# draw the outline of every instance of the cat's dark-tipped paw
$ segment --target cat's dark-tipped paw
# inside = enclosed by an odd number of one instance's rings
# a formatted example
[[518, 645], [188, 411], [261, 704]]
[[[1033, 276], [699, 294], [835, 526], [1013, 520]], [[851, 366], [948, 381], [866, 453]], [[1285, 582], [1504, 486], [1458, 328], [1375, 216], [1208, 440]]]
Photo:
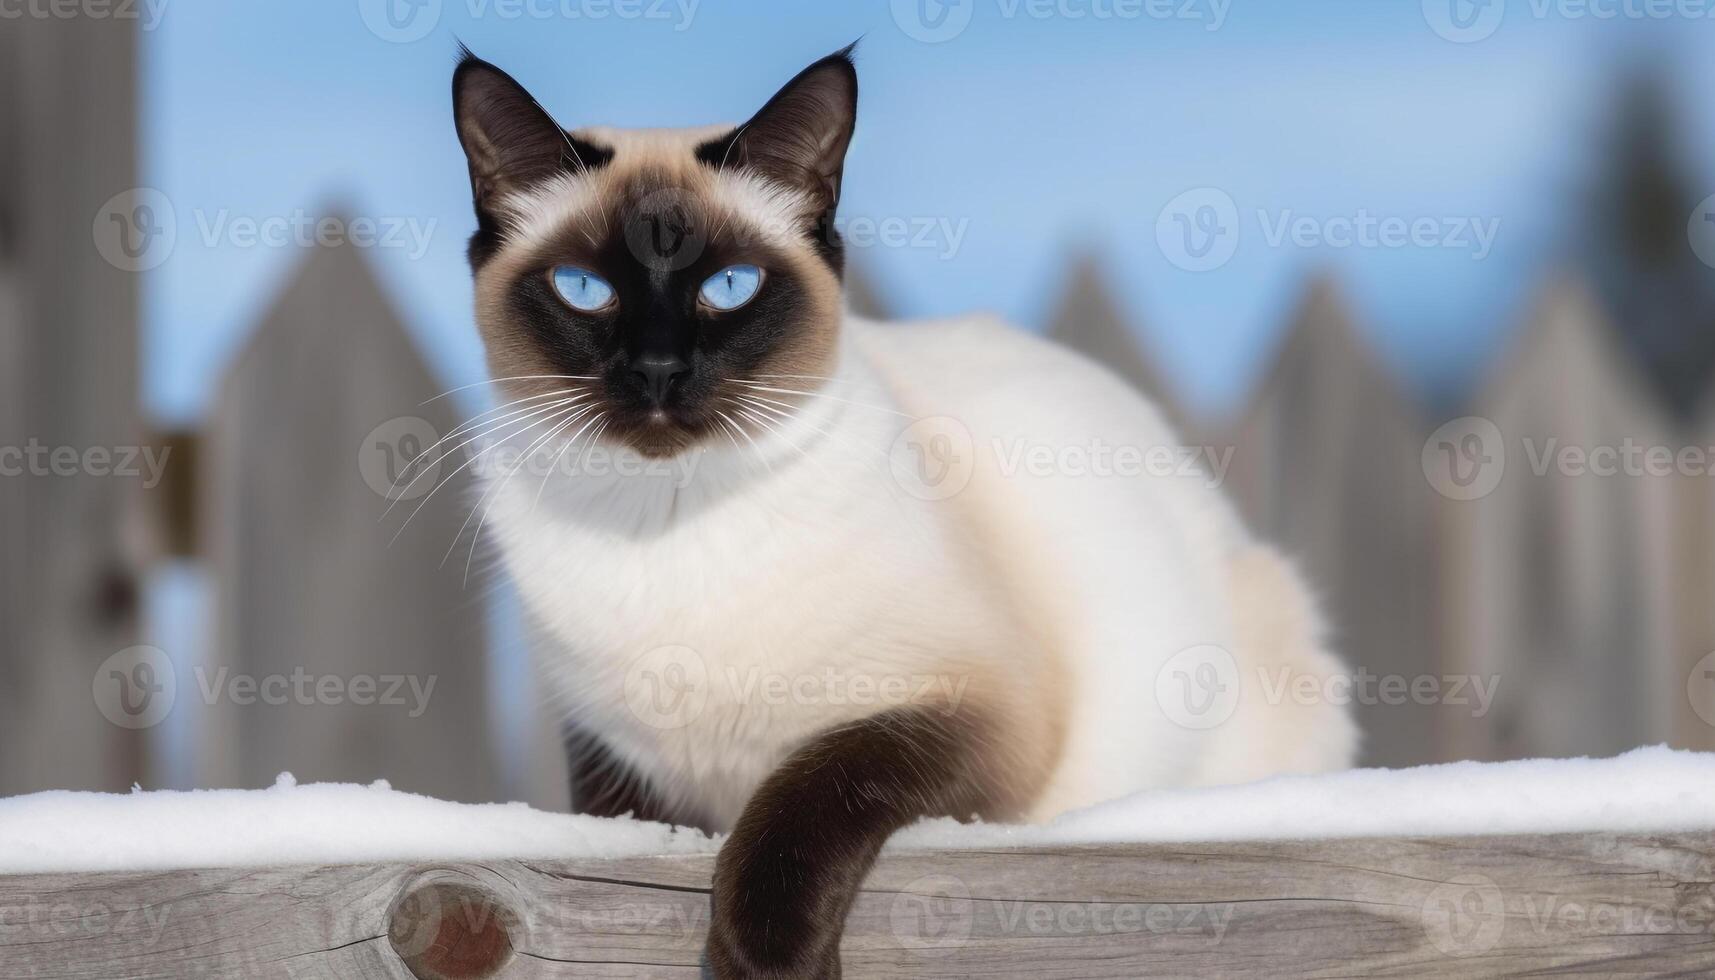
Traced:
[[701, 977], [705, 980], [821, 980], [840, 980], [842, 974], [840, 959], [837, 948], [821, 955], [800, 954], [794, 955], [777, 949], [766, 957], [747, 955], [722, 939], [718, 926], [706, 945], [701, 962]]

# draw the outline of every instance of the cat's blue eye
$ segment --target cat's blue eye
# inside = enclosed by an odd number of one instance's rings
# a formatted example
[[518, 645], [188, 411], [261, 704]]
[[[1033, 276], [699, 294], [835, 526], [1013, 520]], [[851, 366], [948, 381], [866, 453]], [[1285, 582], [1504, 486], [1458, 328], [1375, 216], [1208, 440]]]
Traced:
[[749, 302], [758, 293], [762, 279], [762, 270], [754, 265], [739, 264], [727, 267], [705, 280], [700, 289], [701, 300], [712, 309], [723, 311], [735, 309]]
[[586, 312], [596, 312], [605, 308], [613, 302], [615, 295], [613, 287], [604, 279], [588, 270], [573, 266], [557, 266], [552, 271], [552, 282], [556, 291], [564, 301], [575, 309]]

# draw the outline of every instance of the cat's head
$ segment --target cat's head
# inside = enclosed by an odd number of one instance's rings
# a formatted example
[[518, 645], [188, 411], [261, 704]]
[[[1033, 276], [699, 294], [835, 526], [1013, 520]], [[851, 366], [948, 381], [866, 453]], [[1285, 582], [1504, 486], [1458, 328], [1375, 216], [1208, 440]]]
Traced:
[[478, 228], [468, 247], [476, 285], [477, 317], [492, 373], [513, 397], [553, 401], [555, 392], [576, 390], [605, 413], [603, 436], [651, 456], [670, 455], [721, 434], [744, 382], [794, 386], [829, 373], [842, 313], [842, 248], [832, 221], [856, 111], [856, 76], [848, 48], [811, 65], [788, 83], [747, 124], [691, 130], [562, 129], [510, 75], [466, 52], [453, 77], [454, 122], [467, 157]]

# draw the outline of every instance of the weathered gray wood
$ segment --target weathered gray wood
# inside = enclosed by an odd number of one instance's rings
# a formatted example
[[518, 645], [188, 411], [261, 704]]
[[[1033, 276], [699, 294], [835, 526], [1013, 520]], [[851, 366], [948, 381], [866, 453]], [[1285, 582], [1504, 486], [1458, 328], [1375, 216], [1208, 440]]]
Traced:
[[[11, 264], [18, 308], [4, 325], [10, 403], [0, 413], [0, 446], [64, 451], [119, 450], [136, 445], [138, 277], [104, 259], [91, 235], [104, 201], [136, 185], [135, 20], [41, 15], [5, 17], [0, 57], [1, 181], [6, 199], [0, 210], [0, 263]], [[9, 515], [0, 554], [0, 777], [0, 795], [55, 788], [120, 790], [142, 776], [143, 735], [111, 725], [98, 713], [92, 693], [98, 669], [109, 656], [137, 642], [137, 534], [141, 482], [76, 465], [76, 475], [22, 475], [4, 478], [0, 507]]]
[[1603, 322], [1593, 299], [1572, 283], [1558, 282], [1544, 291], [1515, 349], [1488, 382], [1470, 414], [1492, 424], [1486, 469], [1501, 475], [1497, 486], [1477, 499], [1448, 502], [1446, 567], [1448, 648], [1458, 671], [1502, 678], [1491, 715], [1451, 729], [1443, 751], [1451, 758], [1506, 759], [1548, 755], [1605, 755], [1669, 739], [1686, 702], [1686, 665], [1674, 663], [1675, 538], [1682, 533], [1675, 478], [1627, 474], [1600, 476], [1557, 464], [1561, 448], [1587, 453], [1609, 446], [1674, 447], [1679, 443]]
[[[1311, 286], [1276, 357], [1226, 439], [1214, 440], [1234, 447], [1227, 487], [1253, 528], [1298, 560], [1324, 602], [1335, 648], [1351, 670], [1409, 681], [1442, 674], [1438, 633], [1435, 503], [1418, 458], [1428, 429], [1357, 330], [1344, 302], [1330, 281], [1316, 280]], [[1402, 766], [1438, 761], [1436, 729], [1470, 722], [1471, 706], [1382, 697], [1377, 686], [1354, 707], [1365, 740], [1365, 765]]]
[[[390, 781], [398, 788], [455, 800], [486, 801], [498, 792], [487, 719], [484, 591], [481, 555], [465, 583], [465, 552], [451, 547], [473, 502], [462, 479], [428, 496], [437, 480], [452, 477], [463, 456], [431, 472], [384, 522], [391, 479], [455, 423], [447, 399], [422, 404], [440, 393], [362, 256], [348, 245], [313, 249], [227, 376], [209, 416], [203, 498], [209, 509], [204, 524], [217, 586], [215, 658], [198, 677], [180, 679], [180, 696], [206, 710], [199, 785], [264, 786], [285, 769], [306, 781]], [[255, 688], [231, 686], [303, 675], [309, 687], [275, 688], [277, 704], [262, 703]]]
[[1074, 259], [1069, 280], [1051, 316], [1048, 334], [1051, 338], [1086, 355], [1120, 376], [1152, 401], [1174, 422], [1186, 421], [1174, 390], [1162, 377], [1151, 360], [1129, 320], [1113, 297], [1094, 255], [1082, 252]]
[[[1056, 847], [1037, 849], [890, 853], [880, 862], [851, 914], [844, 950], [847, 976], [1164, 977], [1494, 977], [1568, 974], [1703, 977], [1715, 970], [1715, 835], [1707, 833]], [[474, 928], [492, 911], [464, 906], [389, 916], [401, 895], [428, 880], [453, 881], [491, 893], [511, 911], [516, 954], [501, 977], [694, 977], [707, 920], [707, 884], [712, 858], [700, 856], [557, 862], [519, 860], [459, 865], [318, 867], [0, 877], [0, 958], [6, 976], [103, 977], [408, 977], [394, 946], [410, 951], [436, 933], [437, 916], [465, 916]]]
[[1679, 482], [1680, 533], [1677, 537], [1679, 559], [1676, 575], [1676, 601], [1679, 611], [1678, 657], [1680, 671], [1686, 678], [1686, 700], [1676, 703], [1678, 708], [1674, 744], [1692, 748], [1715, 749], [1715, 479], [1707, 474], [1715, 471], [1715, 391], [1711, 391], [1701, 415], [1701, 424], [1693, 427], [1690, 445], [1710, 455], [1705, 464], [1713, 469], [1705, 472], [1684, 474]]
[[0, 31], [0, 132], [10, 134], [8, 139], [0, 142], [0, 265], [5, 265], [14, 257], [18, 247], [17, 236], [24, 189], [20, 181], [23, 154], [18, 137], [22, 135], [23, 93], [27, 91], [21, 73], [23, 67], [19, 47], [22, 42], [22, 31]]

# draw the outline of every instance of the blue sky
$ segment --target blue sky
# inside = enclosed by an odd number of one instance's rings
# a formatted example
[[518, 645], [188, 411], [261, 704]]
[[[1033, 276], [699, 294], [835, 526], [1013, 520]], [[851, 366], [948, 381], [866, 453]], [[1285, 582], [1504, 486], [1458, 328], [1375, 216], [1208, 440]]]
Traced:
[[[301, 256], [296, 246], [247, 246], [214, 227], [332, 210], [418, 228], [426, 246], [376, 247], [370, 257], [448, 388], [482, 377], [462, 247], [472, 225], [463, 160], [451, 128], [447, 86], [458, 40], [517, 75], [564, 124], [679, 125], [742, 120], [802, 65], [860, 36], [861, 122], [848, 162], [843, 215], [911, 229], [906, 244], [855, 246], [851, 253], [902, 315], [993, 309], [1033, 330], [1042, 327], [1073, 250], [1093, 250], [1162, 370], [1192, 404], [1214, 412], [1234, 405], [1268, 357], [1307, 273], [1329, 269], [1342, 282], [1385, 361], [1414, 389], [1444, 393], [1469, 383], [1498, 349], [1560, 254], [1615, 67], [1641, 51], [1669, 66], [1684, 93], [1715, 91], [1715, 18], [1599, 18], [1578, 11], [1640, 9], [1639, 0], [1494, 0], [1505, 15], [1486, 40], [1455, 44], [1432, 30], [1436, 0], [1086, 0], [886, 0], [432, 0], [394, 29], [371, 0], [171, 0], [143, 43], [143, 181], [172, 201], [180, 236], [169, 259], [146, 276], [145, 391], [154, 412], [173, 421], [198, 417], [221, 370]], [[1270, 241], [1280, 222], [1309, 217], [1318, 229], [1360, 214], [1403, 221], [1478, 221], [1496, 229], [1485, 254], [1458, 245], [1354, 246]], [[1164, 206], [1192, 188], [1215, 188], [1235, 204], [1237, 251], [1213, 272], [1176, 267], [1156, 236]], [[1687, 120], [1701, 194], [1715, 192], [1715, 119]], [[937, 44], [918, 40], [941, 13], [964, 29]]]

